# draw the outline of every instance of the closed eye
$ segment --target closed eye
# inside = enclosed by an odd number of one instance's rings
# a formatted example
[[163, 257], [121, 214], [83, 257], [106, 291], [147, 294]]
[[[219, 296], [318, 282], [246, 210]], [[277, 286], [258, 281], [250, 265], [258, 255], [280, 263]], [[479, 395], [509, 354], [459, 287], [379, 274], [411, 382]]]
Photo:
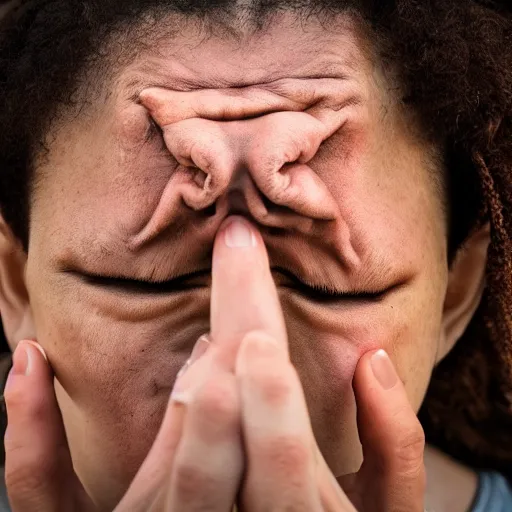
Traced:
[[79, 277], [86, 283], [93, 286], [98, 286], [135, 294], [168, 294], [208, 286], [208, 279], [211, 271], [207, 269], [183, 275], [172, 279], [160, 281], [156, 281], [148, 279], [138, 279], [121, 276], [109, 276], [79, 272]]
[[[211, 286], [211, 269], [204, 269], [166, 280], [159, 281], [148, 279], [141, 279], [122, 276], [103, 275], [81, 272], [73, 272], [84, 282], [90, 285], [133, 294], [153, 294], [158, 295], [169, 294]], [[306, 283], [291, 272], [285, 269], [277, 267], [272, 269], [274, 274], [278, 274], [285, 279], [279, 279], [279, 286], [290, 289], [312, 301], [322, 303], [329, 303], [341, 301], [379, 302], [393, 287], [382, 290], [336, 290], [324, 285]]]
[[321, 285], [314, 283], [307, 283], [303, 281], [294, 274], [286, 269], [279, 267], [272, 269], [286, 278], [286, 281], [280, 285], [291, 289], [316, 302], [356, 301], [376, 302], [382, 299], [391, 288], [380, 290], [336, 290], [325, 285]]

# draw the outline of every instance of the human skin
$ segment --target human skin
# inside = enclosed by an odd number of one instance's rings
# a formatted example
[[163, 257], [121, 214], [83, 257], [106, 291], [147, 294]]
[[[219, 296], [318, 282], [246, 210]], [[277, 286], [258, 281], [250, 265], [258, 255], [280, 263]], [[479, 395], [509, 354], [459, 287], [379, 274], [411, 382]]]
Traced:
[[[358, 359], [367, 352], [382, 347], [391, 355], [415, 411], [420, 406], [434, 365], [449, 349], [472, 316], [480, 286], [469, 287], [463, 298], [449, 293], [457, 275], [447, 264], [447, 221], [443, 203], [441, 171], [432, 163], [433, 148], [420, 138], [412, 119], [399, 108], [389, 83], [353, 24], [343, 18], [330, 31], [312, 19], [303, 24], [286, 14], [255, 37], [246, 35], [242, 42], [204, 37], [191, 26], [167, 42], [160, 41], [159, 57], [142, 53], [111, 83], [106, 102], [96, 102], [73, 121], [60, 124], [49, 139], [49, 153], [39, 162], [31, 212], [30, 244], [24, 272], [30, 311], [27, 330], [44, 347], [56, 376], [56, 390], [76, 470], [90, 495], [112, 504], [122, 496], [151, 446], [161, 421], [175, 376], [198, 337], [209, 330], [209, 286], [178, 294], [143, 294], [89, 284], [78, 276], [83, 273], [159, 279], [210, 267], [214, 235], [225, 217], [241, 211], [257, 223], [269, 252], [271, 266], [284, 266], [307, 281], [343, 291], [387, 291], [380, 301], [347, 300], [325, 305], [303, 297], [276, 276], [293, 361], [302, 380], [315, 436], [325, 458], [336, 477], [357, 470], [362, 460], [356, 425], [352, 379]], [[214, 88], [216, 94], [247, 94], [249, 99], [236, 118], [241, 131], [222, 126], [222, 138], [203, 132], [217, 143], [216, 155], [234, 158], [236, 179], [222, 183], [216, 197], [218, 208], [213, 216], [205, 204], [166, 208], [177, 197], [163, 192], [176, 174], [170, 135], [165, 145], [156, 134], [147, 140], [150, 113], [166, 135], [174, 128], [164, 114], [171, 95], [156, 103], [154, 85], [171, 90]], [[276, 134], [284, 133], [302, 149], [322, 130], [295, 134], [297, 125], [283, 114], [273, 126], [262, 125], [269, 117], [258, 102], [258, 95], [277, 91], [281, 97], [278, 114], [295, 109], [295, 115], [334, 117], [337, 130], [318, 149], [314, 146], [306, 175], [308, 185], [298, 182], [298, 201], [285, 197], [280, 209], [259, 166], [257, 146], [271, 147]], [[307, 98], [307, 90], [318, 91], [327, 82], [326, 97], [309, 112], [317, 97]], [[468, 281], [481, 283], [483, 261]], [[146, 240], [154, 225], [162, 232], [150, 242]], [[253, 182], [268, 201], [257, 203]], [[198, 131], [183, 131], [184, 146]], [[157, 211], [162, 212], [160, 224], [149, 223]], [[270, 203], [272, 216], [266, 216], [260, 205]], [[311, 202], [311, 190], [317, 190], [321, 201]], [[194, 100], [183, 94], [183, 104]]]
[[6, 455], [6, 480], [13, 511], [38, 510], [141, 512], [200, 510], [231, 512], [236, 501], [239, 510], [250, 512], [265, 510], [299, 510], [331, 512], [367, 512], [399, 510], [422, 512], [425, 497], [424, 440], [423, 430], [389, 358], [382, 349], [365, 354], [358, 363], [353, 380], [358, 410], [358, 424], [365, 457], [361, 471], [351, 477], [345, 493], [330, 471], [318, 449], [312, 430], [303, 390], [296, 371], [289, 359], [289, 347], [284, 319], [264, 244], [257, 229], [241, 217], [229, 216], [215, 237], [212, 261], [211, 314], [212, 335], [201, 337], [195, 345], [190, 358], [177, 377], [161, 426], [149, 453], [119, 505], [106, 503], [100, 508], [89, 499], [74, 472], [53, 387], [53, 375], [40, 345], [33, 341], [22, 341], [16, 349], [5, 392], [9, 423], [5, 441]]

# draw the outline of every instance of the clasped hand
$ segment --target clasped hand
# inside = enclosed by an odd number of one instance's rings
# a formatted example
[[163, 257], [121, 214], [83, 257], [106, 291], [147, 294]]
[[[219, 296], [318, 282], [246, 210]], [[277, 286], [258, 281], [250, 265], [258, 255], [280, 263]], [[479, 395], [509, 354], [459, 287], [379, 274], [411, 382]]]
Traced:
[[[178, 377], [161, 426], [152, 448], [115, 512], [230, 512], [236, 506], [245, 512], [423, 512], [425, 481], [423, 460], [424, 438], [422, 429], [409, 403], [403, 386], [385, 352], [381, 350], [362, 355], [352, 380], [358, 409], [358, 428], [363, 447], [364, 462], [359, 472], [338, 481], [331, 472], [316, 444], [301, 383], [289, 358], [287, 334], [276, 288], [273, 281], [264, 244], [258, 231], [247, 221], [233, 216], [225, 222], [216, 238], [213, 257], [210, 337], [200, 338], [189, 360]], [[85, 512], [98, 511], [75, 475], [53, 387], [53, 375], [40, 347], [32, 342], [22, 342], [14, 355], [15, 376], [6, 391], [9, 425], [6, 441], [6, 480], [13, 512]]]

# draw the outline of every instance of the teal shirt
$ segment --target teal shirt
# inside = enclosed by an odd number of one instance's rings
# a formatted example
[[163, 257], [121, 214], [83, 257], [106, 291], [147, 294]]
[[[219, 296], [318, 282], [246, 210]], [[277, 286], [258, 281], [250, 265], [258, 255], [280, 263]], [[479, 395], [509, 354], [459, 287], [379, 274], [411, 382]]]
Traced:
[[479, 474], [479, 485], [477, 495], [471, 512], [512, 512], [512, 488], [506, 479], [498, 473], [485, 472]]

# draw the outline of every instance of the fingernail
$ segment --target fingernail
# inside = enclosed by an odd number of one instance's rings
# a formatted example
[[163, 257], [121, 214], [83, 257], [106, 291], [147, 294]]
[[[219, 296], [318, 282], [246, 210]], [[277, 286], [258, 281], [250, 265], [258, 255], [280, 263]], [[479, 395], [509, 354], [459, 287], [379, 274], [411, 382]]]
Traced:
[[210, 345], [211, 341], [209, 334], [205, 334], [199, 338], [194, 346], [188, 361], [190, 365], [197, 361], [208, 349]]
[[4, 388], [4, 394], [8, 393], [9, 389], [12, 385], [17, 376], [25, 376], [29, 374], [30, 368], [30, 356], [26, 344], [20, 342], [15, 350], [13, 354], [12, 361], [12, 366], [7, 378]]
[[228, 225], [225, 231], [225, 242], [228, 247], [232, 248], [255, 247], [256, 245], [256, 238], [248, 222], [239, 218], [233, 218]]
[[398, 380], [398, 377], [393, 364], [388, 355], [383, 349], [376, 351], [371, 358], [371, 366], [375, 377], [382, 387], [386, 390], [388, 390], [395, 386]]
[[205, 334], [198, 339], [194, 346], [190, 356], [178, 373], [176, 377], [172, 393], [171, 394], [171, 400], [181, 403], [189, 403], [189, 398], [188, 387], [186, 380], [182, 378], [187, 373], [191, 366], [205, 354], [211, 343], [209, 334]]
[[31, 357], [30, 350], [27, 343], [20, 342], [14, 352], [13, 357], [13, 363], [11, 373], [13, 376], [20, 375], [29, 375], [31, 367]]
[[238, 370], [245, 373], [255, 364], [266, 364], [270, 361], [284, 357], [285, 353], [273, 337], [265, 333], [256, 331], [248, 334], [243, 339], [238, 353], [236, 366]]

